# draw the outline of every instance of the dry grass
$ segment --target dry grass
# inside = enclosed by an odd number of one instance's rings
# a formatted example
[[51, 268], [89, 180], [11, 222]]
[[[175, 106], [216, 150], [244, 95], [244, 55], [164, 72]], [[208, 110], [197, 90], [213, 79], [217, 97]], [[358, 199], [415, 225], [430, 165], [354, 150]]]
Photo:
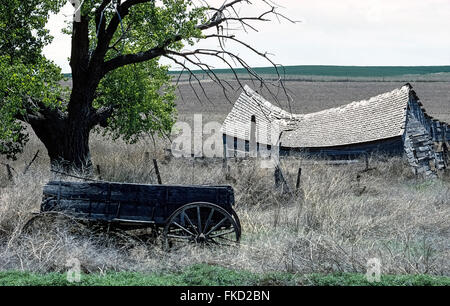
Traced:
[[273, 171], [263, 169], [253, 162], [230, 162], [231, 177], [225, 181], [221, 162], [178, 160], [164, 160], [160, 144], [155, 148], [145, 141], [132, 147], [119, 143], [112, 144], [98, 137], [92, 139], [93, 162], [101, 166], [101, 177], [106, 180], [145, 183], [155, 183], [152, 165], [145, 160], [144, 151], [151, 151], [151, 157], [161, 157], [160, 167], [163, 183], [200, 184], [232, 184], [236, 194], [236, 209], [243, 225], [243, 239], [238, 249], [207, 249], [192, 247], [169, 253], [163, 252], [158, 244], [132, 244], [125, 247], [108, 236], [74, 234], [70, 227], [23, 234], [20, 230], [32, 212], [39, 209], [43, 185], [51, 178], [48, 168], [48, 160], [42, 154], [27, 174], [21, 174], [25, 164], [30, 160], [37, 149], [46, 152], [34, 138], [21, 159], [12, 164], [16, 171], [14, 183], [8, 182], [5, 172], [0, 177], [0, 270], [10, 269], [45, 272], [67, 270], [66, 263], [69, 258], [78, 258], [85, 272], [102, 272], [111, 270], [151, 271], [178, 270], [195, 263], [208, 263], [257, 272], [286, 271], [294, 273], [327, 272], [365, 272], [367, 260], [375, 257], [381, 260], [383, 273], [427, 273], [437, 275], [450, 275], [450, 185], [448, 177], [427, 181], [416, 179], [402, 159], [371, 160], [370, 166], [375, 169], [361, 174], [362, 165], [331, 166], [319, 161], [303, 160], [283, 160], [282, 167], [290, 187], [295, 186], [296, 171], [300, 165], [303, 171], [300, 191], [284, 195], [273, 189]]

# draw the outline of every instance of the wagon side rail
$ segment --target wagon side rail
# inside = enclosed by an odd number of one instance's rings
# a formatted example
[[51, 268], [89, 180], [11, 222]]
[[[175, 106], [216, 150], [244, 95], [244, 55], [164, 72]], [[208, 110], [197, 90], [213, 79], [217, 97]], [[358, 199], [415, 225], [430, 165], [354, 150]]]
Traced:
[[94, 220], [150, 223], [163, 224], [172, 213], [181, 206], [189, 203], [201, 201], [213, 203], [222, 207], [231, 213], [234, 202], [234, 193], [231, 186], [194, 186], [172, 185], [151, 185], [120, 183], [98, 182], [82, 182], [50, 181], [43, 189], [44, 199], [41, 206], [41, 211], [64, 211], [74, 216]]

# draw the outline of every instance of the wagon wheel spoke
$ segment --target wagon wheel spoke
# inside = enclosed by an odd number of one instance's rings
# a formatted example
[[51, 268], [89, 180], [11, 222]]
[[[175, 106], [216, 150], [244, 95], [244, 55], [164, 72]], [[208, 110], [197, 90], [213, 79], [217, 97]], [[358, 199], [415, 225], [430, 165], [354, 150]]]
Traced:
[[223, 242], [219, 242], [216, 240], [212, 238], [210, 238], [209, 241], [212, 241], [214, 244], [224, 246], [231, 246], [236, 245], [237, 241], [231, 240], [232, 239], [227, 239], [221, 238], [227, 241], [229, 243]]
[[228, 238], [222, 237], [218, 237], [216, 238], [220, 238], [220, 239], [228, 241], [233, 244], [236, 244], [236, 241]]
[[235, 233], [235, 230], [230, 230], [228, 231], [212, 235], [207, 236], [210, 238], [215, 238], [222, 237], [229, 234]]
[[216, 245], [220, 245], [218, 242], [211, 238], [207, 240], [209, 241]]
[[168, 234], [167, 237], [173, 238], [186, 239], [191, 239], [191, 236], [181, 236], [183, 235], [179, 236], [181, 235]]
[[[193, 229], [196, 233], [198, 236], [199, 232], [191, 220], [186, 212], [187, 211], [183, 211], [183, 212], [182, 216], [186, 218]], [[195, 235], [193, 234], [191, 233], [191, 235]]]
[[182, 229], [176, 227], [172, 227], [170, 230], [170, 233], [177, 234], [177, 235], [186, 236], [186, 232]]
[[200, 206], [197, 206], [197, 219], [198, 229], [199, 233], [203, 232], [201, 230], [202, 227], [201, 222], [200, 210]]
[[192, 236], [197, 236], [191, 232], [176, 222], [173, 222], [174, 225], [178, 227]]
[[211, 232], [213, 232], [223, 224], [228, 218], [226, 217], [224, 217], [221, 221], [214, 226], [210, 231], [209, 229], [209, 232], [204, 235], [208, 236]]
[[166, 236], [172, 238], [177, 239], [188, 240], [192, 240], [192, 236], [182, 236], [170, 234], [169, 234]]
[[203, 232], [206, 232], [207, 230], [212, 217], [215, 211], [215, 210], [216, 209], [212, 208], [210, 213], [205, 224], [205, 226]]

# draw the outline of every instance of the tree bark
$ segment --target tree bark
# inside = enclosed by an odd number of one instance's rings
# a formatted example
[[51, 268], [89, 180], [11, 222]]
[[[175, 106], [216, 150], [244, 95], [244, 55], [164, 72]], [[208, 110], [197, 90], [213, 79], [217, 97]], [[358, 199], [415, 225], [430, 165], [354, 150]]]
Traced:
[[90, 60], [88, 30], [89, 32], [89, 21], [86, 17], [82, 17], [81, 22], [75, 22], [72, 37], [72, 48], [70, 64], [72, 69], [72, 78], [73, 86], [66, 114], [59, 116], [45, 116], [45, 119], [30, 123], [37, 136], [44, 144], [47, 149], [51, 164], [52, 169], [67, 172], [92, 173], [92, 166], [89, 145], [90, 130], [94, 127], [93, 120], [95, 116], [95, 111], [92, 106], [93, 101], [96, 89], [100, 80], [100, 73], [95, 69], [90, 69], [89, 64]]
[[92, 167], [89, 145], [89, 136], [91, 127], [88, 125], [87, 120], [74, 122], [70, 122], [67, 118], [61, 119], [46, 120], [39, 122], [33, 122], [31, 126], [38, 138], [42, 141], [46, 148], [51, 162], [51, 168], [55, 170], [63, 171], [68, 173], [75, 172], [91, 173]]

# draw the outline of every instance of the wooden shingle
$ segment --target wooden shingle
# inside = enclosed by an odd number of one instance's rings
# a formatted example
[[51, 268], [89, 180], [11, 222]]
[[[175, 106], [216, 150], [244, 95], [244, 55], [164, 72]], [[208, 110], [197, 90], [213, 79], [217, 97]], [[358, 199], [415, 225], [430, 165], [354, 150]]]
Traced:
[[230, 136], [249, 141], [250, 119], [254, 114], [256, 118], [257, 139], [259, 143], [271, 144], [270, 139], [270, 134], [276, 134], [271, 137], [279, 139], [282, 147], [327, 147], [361, 143], [390, 138], [404, 134], [406, 111], [411, 88], [408, 84], [400, 88], [392, 91], [366, 100], [360, 101], [314, 113], [306, 114], [292, 114], [273, 105], [247, 86], [223, 124], [222, 132]]

